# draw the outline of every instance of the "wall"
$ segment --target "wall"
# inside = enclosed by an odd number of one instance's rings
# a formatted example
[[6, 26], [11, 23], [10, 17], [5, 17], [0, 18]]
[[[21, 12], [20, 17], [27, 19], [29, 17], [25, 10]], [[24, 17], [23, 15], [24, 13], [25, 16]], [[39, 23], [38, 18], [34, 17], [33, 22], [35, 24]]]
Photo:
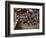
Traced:
[[[7, 38], [5, 37], [5, 0], [0, 0], [0, 38]], [[21, 37], [16, 37], [16, 38], [45, 38], [46, 37], [46, 35], [37, 35], [37, 36], [24, 36], [24, 37], [21, 36]], [[16, 0], [16, 1], [26, 1], [26, 2], [43, 2], [46, 3], [46, 0]], [[46, 9], [46, 4], [45, 4], [45, 9]], [[45, 34], [46, 34], [46, 30], [45, 30]], [[46, 19], [46, 17], [45, 18]], [[46, 14], [46, 13], [45, 13]], [[46, 15], [45, 15], [46, 16]], [[46, 21], [46, 20], [45, 20]], [[45, 25], [46, 25], [46, 24]], [[45, 26], [46, 27], [46, 26]], [[45, 29], [46, 29], [46, 28]], [[15, 37], [14, 37], [15, 38]]]

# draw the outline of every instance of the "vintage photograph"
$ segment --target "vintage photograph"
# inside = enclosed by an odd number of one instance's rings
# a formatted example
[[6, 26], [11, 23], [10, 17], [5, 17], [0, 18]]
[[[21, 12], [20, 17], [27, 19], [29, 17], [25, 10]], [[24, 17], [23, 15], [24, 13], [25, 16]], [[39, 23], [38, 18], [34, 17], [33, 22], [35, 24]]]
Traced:
[[39, 9], [34, 9], [36, 8], [32, 9], [34, 8], [14, 8], [14, 30], [27, 29], [39, 29]]

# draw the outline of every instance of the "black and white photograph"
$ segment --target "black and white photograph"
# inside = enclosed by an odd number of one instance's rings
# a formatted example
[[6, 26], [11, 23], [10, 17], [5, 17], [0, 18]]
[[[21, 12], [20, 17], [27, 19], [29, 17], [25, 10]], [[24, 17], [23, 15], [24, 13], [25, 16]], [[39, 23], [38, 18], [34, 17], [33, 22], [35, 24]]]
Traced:
[[39, 29], [39, 9], [26, 8], [14, 8], [14, 27], [15, 25], [14, 30], [15, 30], [18, 29], [16, 30], [23, 29]]

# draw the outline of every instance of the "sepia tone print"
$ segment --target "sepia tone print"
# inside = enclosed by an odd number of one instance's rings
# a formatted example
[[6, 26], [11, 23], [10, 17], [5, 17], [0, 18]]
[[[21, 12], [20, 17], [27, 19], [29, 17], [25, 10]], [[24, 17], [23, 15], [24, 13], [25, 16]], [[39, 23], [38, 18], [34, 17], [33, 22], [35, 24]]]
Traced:
[[14, 30], [19, 29], [39, 29], [39, 9], [26, 8], [14, 8]]

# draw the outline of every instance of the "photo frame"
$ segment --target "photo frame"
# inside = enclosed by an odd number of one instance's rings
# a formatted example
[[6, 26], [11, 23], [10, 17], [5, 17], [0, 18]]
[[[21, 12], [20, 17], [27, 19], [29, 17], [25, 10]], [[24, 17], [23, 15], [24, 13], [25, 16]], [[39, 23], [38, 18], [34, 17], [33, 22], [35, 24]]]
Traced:
[[24, 2], [10, 1], [5, 1], [5, 36], [8, 37], [22, 36], [36, 35], [44, 35], [45, 33], [44, 29], [45, 31], [44, 27], [45, 29], [44, 25], [45, 26], [44, 22], [45, 24], [44, 20], [45, 20], [44, 16], [45, 18], [45, 4], [44, 3], [40, 3], [30, 2]]

